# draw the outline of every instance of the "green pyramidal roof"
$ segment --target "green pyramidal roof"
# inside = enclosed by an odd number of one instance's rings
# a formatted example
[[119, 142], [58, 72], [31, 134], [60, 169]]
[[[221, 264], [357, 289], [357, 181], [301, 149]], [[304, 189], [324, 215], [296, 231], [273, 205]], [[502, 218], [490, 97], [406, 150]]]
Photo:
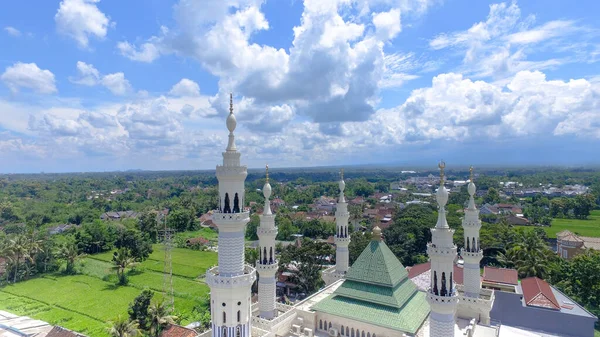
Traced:
[[312, 306], [313, 310], [330, 314], [413, 334], [420, 328], [430, 312], [430, 308], [423, 293], [419, 292], [416, 287], [408, 277], [408, 273], [384, 242], [377, 240], [372, 240], [346, 274], [346, 279], [331, 295]]
[[350, 268], [346, 275], [346, 279], [364, 283], [393, 287], [408, 276], [408, 272], [385, 243], [373, 239]]

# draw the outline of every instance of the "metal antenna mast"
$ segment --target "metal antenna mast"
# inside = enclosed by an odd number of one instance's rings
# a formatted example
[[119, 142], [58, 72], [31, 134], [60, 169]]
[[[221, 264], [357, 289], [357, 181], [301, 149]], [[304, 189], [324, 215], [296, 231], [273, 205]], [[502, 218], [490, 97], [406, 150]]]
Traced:
[[172, 259], [171, 255], [172, 245], [172, 241], [175, 231], [172, 229], [167, 227], [167, 223], [166, 214], [164, 214], [162, 218], [164, 227], [164, 229], [158, 231], [162, 233], [164, 251], [165, 251], [164, 261], [163, 280], [163, 292], [167, 298], [168, 303], [170, 307], [171, 312], [175, 311], [174, 310], [173, 279], [172, 278]]

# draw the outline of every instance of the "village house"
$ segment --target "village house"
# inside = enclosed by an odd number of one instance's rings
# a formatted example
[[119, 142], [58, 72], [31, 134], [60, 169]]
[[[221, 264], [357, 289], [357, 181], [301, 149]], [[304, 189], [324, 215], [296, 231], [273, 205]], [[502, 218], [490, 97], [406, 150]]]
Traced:
[[103, 213], [100, 217], [101, 220], [106, 220], [104, 221], [110, 220], [110, 221], [126, 219], [127, 218], [137, 218], [139, 214], [139, 213], [130, 210], [130, 211], [109, 212], [107, 212]]
[[600, 238], [579, 236], [574, 233], [567, 230], [564, 230], [556, 234], [557, 238], [557, 252], [562, 258], [566, 259], [570, 259], [579, 254], [583, 252], [587, 249], [591, 249], [600, 250]]

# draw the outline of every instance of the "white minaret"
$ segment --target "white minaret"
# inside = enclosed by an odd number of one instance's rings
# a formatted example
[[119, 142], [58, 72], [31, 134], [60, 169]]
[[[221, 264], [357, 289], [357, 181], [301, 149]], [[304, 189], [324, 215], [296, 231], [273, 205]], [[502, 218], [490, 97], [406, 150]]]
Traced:
[[475, 207], [474, 196], [476, 187], [473, 181], [473, 166], [470, 169], [470, 181], [468, 187], [468, 192], [470, 196], [468, 207], [465, 211], [465, 215], [462, 222], [464, 230], [464, 236], [465, 242], [461, 254], [464, 261], [464, 290], [465, 296], [474, 297], [479, 297], [481, 289], [480, 262], [483, 256], [483, 252], [479, 245], [480, 240], [479, 235], [481, 224], [479, 217], [479, 210]]
[[255, 269], [248, 265], [244, 265], [244, 240], [245, 228], [250, 219], [249, 212], [244, 211], [244, 184], [247, 174], [247, 167], [240, 165], [240, 152], [237, 151], [233, 132], [236, 127], [236, 119], [233, 113], [233, 99], [230, 93], [230, 113], [226, 122], [229, 133], [229, 139], [226, 151], [222, 153], [223, 157], [223, 165], [216, 166], [216, 174], [219, 184], [219, 209], [213, 213], [213, 221], [219, 229], [218, 244], [218, 266], [208, 270], [206, 274], [206, 281], [211, 291], [212, 337], [249, 337], [251, 330], [250, 324], [251, 312], [251, 287], [256, 279]]
[[340, 183], [339, 181], [340, 194], [335, 213], [336, 221], [336, 234], [334, 239], [336, 246], [336, 261], [335, 272], [343, 276], [348, 271], [349, 265], [349, 252], [348, 248], [350, 241], [350, 237], [348, 231], [348, 219], [349, 221], [348, 205], [344, 197], [345, 184], [343, 174], [343, 169], [341, 169], [340, 174]]
[[268, 319], [273, 319], [276, 315], [276, 311], [275, 307], [276, 299], [276, 281], [275, 276], [278, 266], [278, 262], [275, 255], [275, 239], [278, 231], [275, 225], [275, 216], [271, 211], [269, 198], [272, 190], [269, 183], [268, 168], [268, 164], [266, 167], [266, 181], [263, 187], [263, 194], [265, 198], [265, 203], [263, 213], [260, 217], [260, 225], [257, 231], [259, 239], [259, 259], [257, 262], [256, 268], [259, 274], [258, 289], [258, 299], [259, 303], [260, 317]]
[[430, 320], [430, 337], [454, 337], [455, 316], [458, 302], [458, 298], [453, 281], [454, 260], [457, 253], [457, 249], [453, 242], [453, 236], [454, 230], [450, 229], [447, 222], [445, 206], [448, 200], [448, 192], [444, 186], [444, 173], [445, 163], [441, 161], [439, 165], [440, 171], [440, 186], [436, 194], [438, 206], [438, 219], [435, 228], [431, 228], [432, 238], [432, 242], [428, 243], [427, 248], [427, 252], [431, 261], [431, 282], [428, 290], [427, 299], [431, 307]]

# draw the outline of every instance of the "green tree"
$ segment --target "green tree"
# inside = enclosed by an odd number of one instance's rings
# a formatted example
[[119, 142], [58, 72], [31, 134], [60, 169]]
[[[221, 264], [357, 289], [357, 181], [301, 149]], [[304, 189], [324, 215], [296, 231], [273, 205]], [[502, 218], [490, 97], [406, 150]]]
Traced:
[[544, 279], [548, 275], [549, 269], [549, 263], [557, 257], [549, 248], [539, 234], [534, 231], [526, 231], [528, 232], [519, 231], [517, 235], [517, 239], [505, 253], [499, 253], [497, 259], [506, 266], [517, 270], [521, 278], [535, 276]]
[[149, 329], [149, 307], [151, 303], [152, 298], [154, 294], [151, 290], [145, 289], [137, 296], [129, 306], [128, 312], [130, 321], [136, 321], [140, 329], [145, 331]]
[[493, 187], [490, 187], [485, 195], [483, 199], [483, 202], [487, 204], [494, 204], [499, 202], [500, 200], [500, 198], [499, 193], [497, 189]]
[[152, 302], [148, 310], [149, 314], [149, 335], [153, 337], [158, 337], [163, 329], [170, 324], [175, 324], [176, 316], [170, 315], [170, 311], [169, 309], [163, 300]]
[[257, 234], [257, 230], [260, 224], [260, 219], [258, 215], [254, 214], [253, 213], [250, 217], [250, 221], [247, 225], [245, 235], [246, 239], [250, 240], [251, 241], [255, 241], [259, 239]]
[[583, 195], [577, 195], [575, 199], [574, 204], [573, 212], [575, 217], [579, 219], [586, 219], [590, 215], [590, 211], [595, 207], [595, 197], [591, 194], [585, 194]]
[[138, 324], [135, 320], [131, 321], [125, 318], [118, 316], [114, 321], [110, 322], [110, 326], [107, 330], [111, 337], [135, 337], [140, 335], [140, 331], [138, 329]]
[[354, 262], [369, 244], [372, 239], [372, 234], [364, 232], [358, 231], [351, 234], [351, 239], [350, 243], [348, 247], [349, 253], [349, 262], [351, 266]]
[[291, 239], [291, 235], [298, 233], [298, 228], [294, 226], [290, 218], [286, 216], [277, 216], [275, 219], [276, 224], [278, 229], [278, 233], [276, 238], [277, 240], [286, 241]]
[[65, 274], [73, 274], [75, 270], [75, 263], [86, 255], [79, 253], [77, 246], [74, 240], [68, 239], [67, 241], [60, 245], [56, 253], [56, 257], [60, 260], [66, 261], [66, 265]]
[[153, 252], [150, 237], [145, 233], [143, 233], [134, 228], [128, 228], [121, 226], [117, 230], [117, 238], [114, 245], [117, 249], [124, 248], [128, 250], [130, 256], [139, 262], [144, 261]]
[[13, 283], [16, 283], [18, 278], [20, 266], [22, 261], [30, 258], [29, 253], [30, 251], [29, 246], [29, 242], [26, 236], [22, 234], [18, 234], [11, 239], [9, 239], [9, 248], [8, 250], [11, 254], [14, 267]]
[[157, 221], [158, 217], [158, 212], [154, 211], [145, 211], [140, 214], [138, 218], [138, 228], [142, 233], [146, 233], [150, 238], [151, 242], [156, 243], [158, 238], [158, 230], [159, 225]]
[[299, 290], [309, 295], [321, 287], [324, 283], [321, 278], [320, 272], [324, 266], [328, 264], [327, 259], [333, 256], [334, 251], [332, 246], [323, 242], [318, 242], [305, 238], [299, 247], [295, 245], [288, 245], [282, 252], [280, 256], [279, 267], [280, 271], [286, 271], [290, 273], [290, 281], [297, 285]]
[[113, 253], [113, 259], [112, 257], [113, 266], [112, 268], [116, 271], [119, 285], [126, 285], [128, 280], [125, 272], [127, 268], [133, 267], [137, 264], [134, 259], [130, 254], [129, 250], [125, 248], [120, 248]]

